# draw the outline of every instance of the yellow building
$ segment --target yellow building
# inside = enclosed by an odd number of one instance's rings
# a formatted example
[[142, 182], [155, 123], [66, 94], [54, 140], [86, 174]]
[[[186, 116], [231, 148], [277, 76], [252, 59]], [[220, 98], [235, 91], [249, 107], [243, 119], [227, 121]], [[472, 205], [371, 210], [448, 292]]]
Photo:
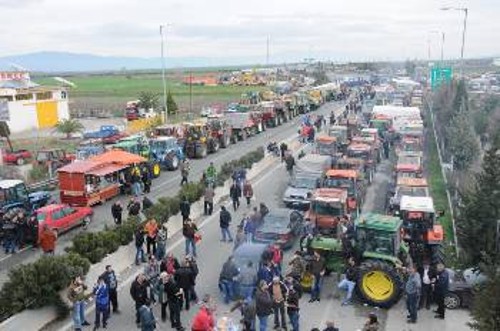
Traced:
[[14, 133], [37, 129], [51, 128], [60, 120], [69, 118], [68, 98], [68, 94], [66, 89], [58, 87], [47, 87], [41, 86], [32, 82], [28, 72], [0, 72], [0, 121], [6, 121], [9, 125], [10, 130]]

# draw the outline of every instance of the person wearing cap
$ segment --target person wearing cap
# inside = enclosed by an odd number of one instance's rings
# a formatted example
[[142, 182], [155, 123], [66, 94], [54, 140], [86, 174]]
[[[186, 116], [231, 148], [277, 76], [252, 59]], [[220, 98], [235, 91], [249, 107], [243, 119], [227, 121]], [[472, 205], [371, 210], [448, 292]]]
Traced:
[[98, 282], [94, 286], [93, 290], [93, 294], [95, 298], [95, 318], [94, 331], [100, 328], [101, 324], [101, 316], [102, 318], [102, 324], [103, 328], [107, 328], [107, 322], [109, 315], [109, 294], [108, 289], [106, 285], [104, 277], [102, 275], [98, 277]]
[[202, 301], [201, 306], [198, 312], [195, 316], [193, 320], [191, 330], [194, 331], [210, 331], [214, 330], [215, 323], [212, 310], [210, 307], [211, 302], [211, 298], [209, 295], [205, 295]]
[[273, 312], [273, 301], [269, 292], [267, 283], [263, 280], [261, 280], [258, 288], [256, 292], [256, 314], [259, 320], [259, 331], [267, 331], [267, 322], [268, 318]]
[[[273, 302], [274, 324], [274, 329], [286, 329], [287, 325], [285, 315], [285, 305], [286, 297], [288, 290], [284, 283], [280, 281], [280, 277], [274, 276], [271, 284], [269, 284], [269, 291], [271, 295]], [[281, 325], [280, 322], [280, 316], [281, 318]]]
[[109, 305], [108, 311], [112, 308], [113, 313], [117, 313], [119, 311], [118, 308], [118, 298], [117, 294], [118, 278], [115, 273], [111, 265], [107, 265], [105, 269], [105, 271], [101, 276], [103, 277], [108, 289], [110, 306]]

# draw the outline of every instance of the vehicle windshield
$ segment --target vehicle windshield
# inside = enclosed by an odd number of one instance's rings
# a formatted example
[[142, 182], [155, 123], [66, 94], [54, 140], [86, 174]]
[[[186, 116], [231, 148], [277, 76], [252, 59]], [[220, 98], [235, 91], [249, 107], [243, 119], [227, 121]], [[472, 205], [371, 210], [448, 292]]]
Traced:
[[397, 173], [398, 178], [417, 178], [417, 173], [413, 171], [405, 171], [399, 170]]
[[317, 150], [320, 155], [331, 155], [335, 153], [335, 144], [333, 143], [323, 143], [317, 142]]
[[355, 191], [354, 185], [354, 181], [352, 179], [346, 178], [334, 178], [330, 177], [325, 179], [324, 184], [323, 186], [327, 188], [346, 188], [348, 192], [349, 195], [354, 195]]
[[295, 188], [314, 189], [317, 187], [317, 181], [315, 178], [311, 177], [297, 177], [291, 181], [291, 186]]
[[420, 158], [416, 156], [400, 155], [398, 157], [398, 164], [404, 164], [419, 165], [420, 163]]
[[165, 141], [157, 140], [153, 140], [151, 141], [150, 142], [150, 148], [154, 150], [163, 150], [167, 148], [167, 142]]
[[49, 153], [47, 152], [38, 152], [37, 157], [37, 161], [42, 162], [49, 161], [50, 157], [49, 158]]
[[363, 229], [358, 228], [357, 233], [358, 238], [358, 242], [362, 244], [364, 251], [373, 252], [380, 254], [395, 256], [395, 250], [394, 246], [395, 244], [394, 239], [394, 235], [390, 233], [382, 231], [371, 230]]
[[315, 214], [320, 215], [341, 216], [345, 213], [344, 212], [341, 204], [339, 203], [331, 203], [316, 201], [315, 200], [312, 204], [312, 208]]
[[349, 157], [354, 158], [359, 158], [364, 160], [368, 160], [370, 156], [370, 155], [369, 151], [365, 151], [355, 150], [349, 149], [347, 153]]
[[400, 199], [403, 195], [417, 197], [426, 197], [428, 196], [428, 192], [427, 188], [423, 187], [399, 187], [397, 193], [397, 197]]

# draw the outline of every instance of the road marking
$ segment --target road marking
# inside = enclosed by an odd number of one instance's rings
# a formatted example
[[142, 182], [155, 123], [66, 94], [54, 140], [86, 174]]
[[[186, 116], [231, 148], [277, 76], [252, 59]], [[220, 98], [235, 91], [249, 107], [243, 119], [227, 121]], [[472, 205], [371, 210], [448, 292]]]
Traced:
[[16, 254], [19, 254], [25, 252], [27, 250], [32, 248], [34, 246], [28, 245], [27, 246], [21, 249], [14, 254], [9, 254], [1, 258], [0, 259], [0, 263], [10, 258]]

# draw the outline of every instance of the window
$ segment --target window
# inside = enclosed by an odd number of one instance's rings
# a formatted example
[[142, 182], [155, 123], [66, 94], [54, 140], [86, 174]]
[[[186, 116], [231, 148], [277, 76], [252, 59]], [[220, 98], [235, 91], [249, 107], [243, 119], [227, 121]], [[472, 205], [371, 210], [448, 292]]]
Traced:
[[44, 222], [46, 219], [47, 214], [45, 213], [37, 213], [37, 221], [40, 222]]
[[62, 209], [63, 212], [65, 216], [70, 215], [74, 213], [75, 213], [76, 210], [74, 208], [70, 207], [66, 207]]
[[65, 214], [63, 209], [58, 209], [60, 210], [53, 211], [52, 215], [52, 219], [55, 220], [59, 220], [65, 217]]
[[48, 91], [46, 92], [40, 92], [36, 94], [36, 99], [39, 100], [48, 100], [52, 99], [52, 92]]
[[15, 96], [17, 97], [15, 97], [17, 101], [28, 100], [32, 100], [33, 98], [33, 94], [29, 93], [30, 94], [19, 94]]
[[61, 91], [61, 95], [60, 93], [61, 99], [67, 99], [67, 92], [65, 91]]
[[20, 184], [15, 187], [16, 195], [18, 200], [22, 200], [23, 201], [28, 199], [28, 196], [26, 188], [24, 185], [25, 184]]

